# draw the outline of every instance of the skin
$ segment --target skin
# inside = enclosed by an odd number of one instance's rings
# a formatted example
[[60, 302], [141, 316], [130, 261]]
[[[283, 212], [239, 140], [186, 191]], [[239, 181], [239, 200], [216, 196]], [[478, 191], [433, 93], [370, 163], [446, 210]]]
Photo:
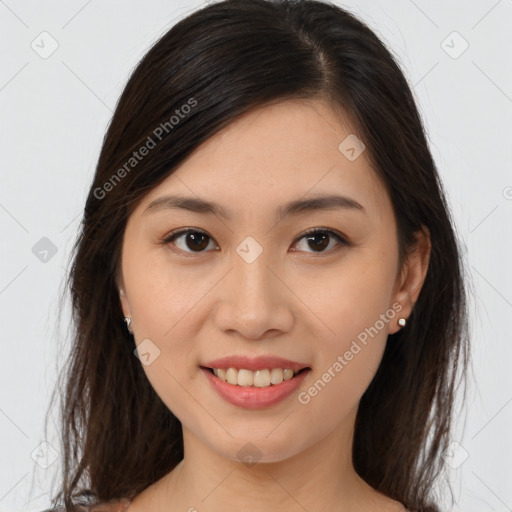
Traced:
[[[183, 424], [185, 459], [170, 473], [134, 498], [129, 512], [276, 510], [283, 512], [336, 510], [365, 511], [405, 511], [402, 505], [376, 492], [359, 477], [352, 466], [351, 453], [354, 424], [359, 401], [378, 369], [388, 335], [399, 330], [398, 319], [408, 317], [426, 276], [430, 246], [428, 234], [419, 233], [405, 265], [399, 269], [396, 223], [390, 199], [364, 152], [352, 162], [337, 147], [353, 131], [347, 116], [341, 116], [321, 100], [301, 101], [291, 100], [252, 110], [201, 145], [175, 172], [145, 196], [130, 215], [124, 236], [118, 284], [123, 312], [131, 321], [136, 345], [148, 337], [161, 353], [144, 371], [156, 392]], [[351, 345], [360, 333], [376, 323], [381, 314], [401, 308], [350, 362], [307, 404], [299, 403], [296, 393], [267, 409], [249, 410], [229, 404], [216, 393], [200, 370], [198, 365], [229, 354], [274, 355], [308, 364], [312, 369], [298, 391], [306, 392]], [[346, 195], [360, 203], [364, 209], [342, 208], [288, 215], [277, 222], [274, 211], [285, 202], [318, 194]], [[152, 201], [173, 192], [217, 202], [232, 214], [231, 219], [175, 209], [145, 210]], [[346, 236], [349, 246], [328, 237], [325, 247], [301, 237], [306, 230], [316, 227], [327, 228]], [[167, 245], [161, 241], [172, 231], [181, 228], [197, 228], [209, 234], [199, 250], [185, 234]], [[235, 250], [250, 235], [264, 250], [254, 262], [248, 264]], [[258, 463], [249, 467], [239, 459], [236, 453], [250, 441], [261, 453]]]

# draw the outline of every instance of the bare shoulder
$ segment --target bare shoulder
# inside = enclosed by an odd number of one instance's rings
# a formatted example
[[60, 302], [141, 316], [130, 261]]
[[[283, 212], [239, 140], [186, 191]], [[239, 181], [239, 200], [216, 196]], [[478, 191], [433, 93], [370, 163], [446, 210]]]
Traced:
[[[76, 512], [125, 512], [128, 508], [131, 503], [127, 500], [118, 500], [110, 502], [106, 502], [94, 505], [76, 504], [75, 507]], [[42, 512], [66, 512], [64, 506], [58, 508], [48, 509]]]
[[[380, 493], [376, 493], [373, 497], [371, 505], [371, 510], [379, 510], [379, 512], [409, 512], [402, 503]], [[368, 506], [365, 507], [368, 508]]]
[[128, 508], [131, 502], [127, 500], [116, 500], [116, 501], [99, 504], [91, 507], [90, 512], [125, 512]]

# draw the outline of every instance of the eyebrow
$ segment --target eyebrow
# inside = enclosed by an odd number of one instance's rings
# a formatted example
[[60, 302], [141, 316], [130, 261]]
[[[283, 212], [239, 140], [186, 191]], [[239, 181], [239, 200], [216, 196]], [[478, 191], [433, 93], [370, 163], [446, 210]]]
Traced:
[[[277, 209], [276, 216], [279, 220], [288, 215], [297, 215], [317, 211], [339, 209], [339, 208], [358, 211], [365, 213], [365, 208], [357, 201], [347, 196], [331, 195], [318, 195], [311, 197], [292, 201], [281, 206]], [[190, 197], [179, 195], [167, 195], [156, 199], [150, 203], [144, 211], [143, 215], [149, 212], [164, 211], [170, 209], [181, 209], [201, 214], [211, 214], [220, 216], [231, 221], [232, 214], [217, 203], [194, 197]]]

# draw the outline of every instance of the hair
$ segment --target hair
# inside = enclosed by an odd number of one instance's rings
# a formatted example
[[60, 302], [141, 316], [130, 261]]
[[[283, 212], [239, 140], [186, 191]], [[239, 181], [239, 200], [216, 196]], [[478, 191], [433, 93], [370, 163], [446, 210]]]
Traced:
[[[63, 504], [67, 512], [76, 510], [76, 498], [87, 496], [100, 503], [135, 496], [174, 468], [183, 458], [182, 424], [155, 393], [134, 353], [134, 341], [124, 325], [117, 280], [124, 231], [133, 207], [206, 140], [250, 110], [286, 100], [324, 100], [337, 111], [349, 113], [357, 137], [364, 142], [373, 169], [389, 193], [397, 224], [400, 263], [413, 245], [417, 231], [428, 229], [431, 241], [430, 261], [424, 284], [406, 327], [388, 338], [382, 362], [360, 402], [355, 425], [352, 459], [356, 471], [370, 486], [416, 511], [440, 511], [434, 499], [435, 485], [443, 473], [442, 454], [449, 442], [460, 373], [462, 382], [468, 359], [466, 298], [461, 257], [447, 203], [411, 90], [395, 58], [371, 29], [351, 13], [331, 3], [316, 1], [229, 0], [210, 4], [179, 21], [156, 42], [137, 65], [125, 86], [105, 135], [77, 239], [67, 285], [71, 293], [73, 338], [65, 370], [62, 374], [62, 481], [54, 503]], [[155, 144], [143, 159], [134, 159], [133, 153], [151, 141]]]

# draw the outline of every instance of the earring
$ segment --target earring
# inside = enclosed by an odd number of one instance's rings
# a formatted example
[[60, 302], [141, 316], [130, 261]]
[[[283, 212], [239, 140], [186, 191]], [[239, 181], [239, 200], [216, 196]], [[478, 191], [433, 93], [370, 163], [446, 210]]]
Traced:
[[133, 334], [133, 331], [131, 327], [131, 320], [133, 320], [129, 317], [125, 317], [124, 320], [126, 324], [128, 330], [130, 334]]
[[403, 328], [403, 326], [404, 328], [407, 322], [405, 318], [399, 318], [398, 321], [398, 325]]

